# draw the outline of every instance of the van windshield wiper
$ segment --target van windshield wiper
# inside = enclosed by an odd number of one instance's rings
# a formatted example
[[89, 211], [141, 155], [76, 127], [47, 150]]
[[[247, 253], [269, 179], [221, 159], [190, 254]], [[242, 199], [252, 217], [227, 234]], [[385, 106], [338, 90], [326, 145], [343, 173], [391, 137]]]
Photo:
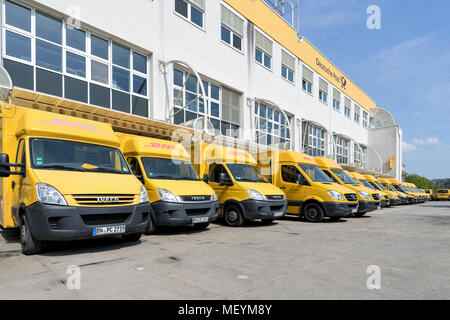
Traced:
[[109, 168], [98, 167], [94, 169], [85, 170], [91, 172], [93, 172], [113, 173], [123, 174], [127, 172], [125, 172], [117, 169]]
[[178, 178], [168, 175], [154, 175], [156, 176], [151, 176], [150, 179], [163, 179], [174, 180]]
[[78, 171], [85, 172], [86, 170], [82, 168], [77, 167], [73, 167], [64, 165], [52, 164], [54, 165], [49, 164], [51, 165], [41, 165], [36, 167], [36, 169], [57, 169], [74, 171]]

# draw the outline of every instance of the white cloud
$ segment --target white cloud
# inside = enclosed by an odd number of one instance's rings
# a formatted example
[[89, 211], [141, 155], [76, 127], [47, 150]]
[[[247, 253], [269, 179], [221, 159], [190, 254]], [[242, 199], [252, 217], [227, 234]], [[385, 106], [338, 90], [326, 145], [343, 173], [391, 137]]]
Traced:
[[408, 143], [404, 141], [403, 142], [403, 150], [404, 152], [408, 152], [413, 151], [417, 149], [415, 145]]
[[437, 145], [441, 143], [437, 137], [429, 137], [425, 139], [422, 139], [414, 138], [412, 141], [413, 144], [422, 146], [425, 145]]

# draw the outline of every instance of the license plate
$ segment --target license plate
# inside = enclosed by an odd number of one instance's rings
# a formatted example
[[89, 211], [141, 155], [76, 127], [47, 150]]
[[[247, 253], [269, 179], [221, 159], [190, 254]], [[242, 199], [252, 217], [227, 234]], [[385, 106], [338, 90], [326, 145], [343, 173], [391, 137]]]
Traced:
[[125, 233], [125, 225], [118, 225], [118, 226], [98, 227], [93, 228], [93, 236], [107, 235], [116, 234], [120, 234]]
[[192, 218], [192, 223], [195, 224], [200, 223], [204, 223], [209, 222], [209, 217], [196, 217]]
[[353, 209], [352, 208], [351, 213], [357, 213], [358, 211], [358, 209]]
[[278, 217], [283, 216], [284, 212], [274, 212], [273, 215], [273, 217]]

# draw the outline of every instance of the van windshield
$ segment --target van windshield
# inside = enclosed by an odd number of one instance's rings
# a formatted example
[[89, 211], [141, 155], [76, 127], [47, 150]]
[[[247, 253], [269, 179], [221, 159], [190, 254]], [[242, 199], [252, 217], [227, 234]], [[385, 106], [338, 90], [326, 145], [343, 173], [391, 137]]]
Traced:
[[361, 183], [368, 188], [376, 190], [376, 188], [370, 184], [367, 180], [360, 180]]
[[449, 193], [449, 191], [447, 190], [437, 190], [437, 193]]
[[227, 164], [227, 166], [236, 181], [245, 182], [254, 182], [267, 183], [267, 181], [263, 175], [262, 177], [262, 175], [257, 167], [249, 165], [239, 164]]
[[308, 176], [313, 182], [333, 182], [333, 180], [328, 177], [323, 171], [316, 166], [312, 165], [300, 164], [299, 165], [301, 168]]
[[199, 181], [200, 179], [198, 175], [192, 166], [188, 161], [164, 158], [143, 157], [141, 160], [144, 167], [146, 174], [149, 179], [170, 180], [184, 180]]
[[37, 169], [68, 171], [96, 172], [122, 174], [131, 174], [129, 167], [119, 149], [98, 145], [65, 140], [46, 139], [38, 138], [30, 139], [31, 163], [32, 168]]
[[383, 186], [380, 182], [376, 181], [374, 183], [383, 190], [389, 190], [387, 188]]
[[343, 170], [339, 169], [331, 169], [332, 172], [345, 184], [350, 184], [359, 185], [359, 182], [352, 178], [346, 173]]

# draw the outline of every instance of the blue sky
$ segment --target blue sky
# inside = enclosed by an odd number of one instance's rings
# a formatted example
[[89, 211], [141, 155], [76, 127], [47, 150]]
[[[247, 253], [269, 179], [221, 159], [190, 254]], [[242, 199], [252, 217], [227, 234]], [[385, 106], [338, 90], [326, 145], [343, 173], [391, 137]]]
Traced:
[[[403, 162], [408, 173], [415, 173], [431, 178], [450, 178], [450, 20], [448, 16], [450, 9], [450, 1], [446, 0], [418, 1], [394, 0], [301, 0], [301, 18], [300, 33], [314, 45], [376, 101], [377, 105], [387, 109], [392, 113], [403, 130], [404, 147]], [[378, 5], [381, 10], [381, 30], [368, 30], [366, 22], [369, 15], [366, 11], [370, 5]]]

